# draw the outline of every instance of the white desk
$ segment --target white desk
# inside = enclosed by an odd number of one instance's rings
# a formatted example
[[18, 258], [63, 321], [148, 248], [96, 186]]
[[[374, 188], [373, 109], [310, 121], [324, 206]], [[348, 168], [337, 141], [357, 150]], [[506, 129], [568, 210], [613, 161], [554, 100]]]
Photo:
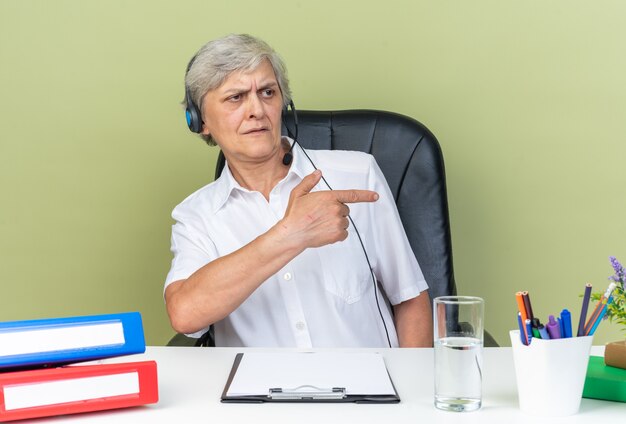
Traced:
[[[154, 405], [125, 409], [43, 419], [41, 422], [57, 423], [61, 422], [112, 423], [118, 424], [163, 423], [180, 424], [195, 423], [303, 423], [320, 424], [343, 423], [376, 424], [425, 423], [536, 423], [573, 423], [622, 422], [626, 416], [626, 404], [622, 403], [583, 399], [579, 414], [561, 419], [540, 419], [524, 415], [518, 408], [511, 348], [486, 348], [484, 356], [483, 404], [482, 410], [469, 413], [458, 413], [439, 411], [433, 407], [433, 349], [375, 349], [363, 351], [378, 351], [383, 354], [392, 379], [401, 398], [401, 403], [385, 405], [341, 404], [221, 404], [220, 397], [236, 353], [262, 349], [167, 347], [148, 347], [146, 354], [106, 361], [111, 362], [152, 359], [158, 362], [160, 402]], [[592, 354], [602, 355], [603, 347], [593, 347]]]

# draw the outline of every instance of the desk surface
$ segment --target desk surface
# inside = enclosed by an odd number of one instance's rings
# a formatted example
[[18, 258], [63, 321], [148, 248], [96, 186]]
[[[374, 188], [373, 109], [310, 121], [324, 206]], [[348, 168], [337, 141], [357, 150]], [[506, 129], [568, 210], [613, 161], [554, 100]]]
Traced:
[[[502, 423], [505, 419], [507, 424], [537, 422], [554, 423], [565, 422], [569, 423], [618, 422], [626, 415], [626, 403], [583, 399], [578, 415], [559, 419], [538, 419], [519, 412], [511, 348], [486, 348], [484, 354], [483, 406], [481, 410], [469, 413], [443, 412], [433, 407], [433, 349], [337, 349], [341, 351], [377, 351], [383, 354], [392, 379], [402, 400], [400, 404], [383, 405], [339, 404], [221, 404], [220, 396], [237, 352], [268, 351], [263, 349], [168, 347], [149, 347], [145, 354], [105, 361], [114, 362], [154, 359], [158, 364], [160, 402], [154, 405], [118, 410], [43, 419], [37, 422], [66, 423], [76, 422], [130, 424], [163, 422], [172, 424], [195, 423], [282, 423], [290, 422], [323, 424], [338, 423], [380, 424], [421, 423]], [[593, 347], [592, 354], [602, 355], [603, 347]]]

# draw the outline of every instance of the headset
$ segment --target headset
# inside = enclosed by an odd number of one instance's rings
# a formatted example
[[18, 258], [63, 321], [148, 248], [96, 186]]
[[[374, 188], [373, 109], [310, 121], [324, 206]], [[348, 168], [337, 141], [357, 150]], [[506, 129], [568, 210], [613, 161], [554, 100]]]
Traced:
[[[201, 116], [200, 110], [193, 102], [189, 88], [185, 82], [185, 99], [186, 107], [185, 111], [186, 119], [187, 124], [190, 130], [195, 133], [201, 133], [202, 129], [203, 123]], [[194, 55], [190, 61], [187, 67], [185, 76], [186, 76], [194, 62], [197, 56], [198, 55]]]
[[203, 123], [200, 112], [198, 108], [191, 99], [190, 93], [188, 88], [186, 86], [186, 109], [185, 111], [187, 124], [190, 130], [195, 133], [201, 133], [202, 129]]
[[[300, 149], [316, 171], [318, 169], [303, 147], [298, 142], [298, 122], [297, 111], [291, 99], [288, 104], [283, 108], [282, 115], [282, 121], [287, 131], [287, 134], [293, 139], [293, 143], [283, 157], [282, 163], [286, 166], [290, 165], [293, 159], [292, 151], [297, 143]], [[348, 218], [357, 236], [365, 257], [371, 277], [374, 288], [374, 294], [378, 311], [382, 322], [389, 347], [392, 347], [387, 326], [380, 306], [378, 292], [378, 286], [372, 266], [360, 234], [351, 216], [348, 213]], [[186, 107], [185, 112], [187, 125], [192, 132], [197, 133], [201, 133], [203, 124], [199, 108], [193, 103], [190, 93], [189, 87], [185, 83], [185, 99]], [[285, 119], [290, 108], [294, 124], [294, 131], [292, 132]], [[196, 58], [195, 55], [190, 61], [187, 67], [186, 73], [188, 73]], [[321, 178], [329, 190], [333, 190], [323, 175]]]

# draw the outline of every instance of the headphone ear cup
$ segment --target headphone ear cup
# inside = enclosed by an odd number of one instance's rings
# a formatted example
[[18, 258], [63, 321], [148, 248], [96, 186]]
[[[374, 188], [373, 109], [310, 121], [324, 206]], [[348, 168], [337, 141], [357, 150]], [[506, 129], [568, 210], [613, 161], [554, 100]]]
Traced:
[[192, 104], [190, 108], [189, 104], [186, 109], [186, 116], [187, 124], [190, 130], [195, 133], [200, 133], [202, 130], [202, 121], [199, 116], [199, 111]]
[[191, 99], [190, 95], [189, 90], [186, 90], [186, 109], [185, 111], [187, 124], [190, 130], [195, 133], [201, 133], [202, 129], [202, 120], [200, 116], [200, 112]]

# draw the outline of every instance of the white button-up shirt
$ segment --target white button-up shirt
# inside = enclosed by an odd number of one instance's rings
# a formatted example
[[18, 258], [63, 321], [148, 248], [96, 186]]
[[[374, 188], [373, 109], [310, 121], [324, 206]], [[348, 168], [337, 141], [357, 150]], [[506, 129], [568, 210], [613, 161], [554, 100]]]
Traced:
[[[318, 347], [387, 347], [388, 343], [376, 302], [374, 285], [364, 252], [351, 223], [348, 238], [344, 241], [316, 248], [307, 249], [287, 264], [258, 288], [230, 315], [215, 324], [216, 346]], [[165, 284], [185, 279], [208, 262], [237, 250], [267, 231], [284, 216], [292, 189], [315, 169], [296, 145], [293, 161], [287, 176], [275, 186], [267, 201], [261, 193], [248, 190], [240, 186], [233, 177], [227, 165], [219, 178], [191, 195], [174, 209], [171, 247], [174, 257]], [[361, 152], [306, 150], [333, 189], [366, 189], [376, 191], [380, 197], [377, 202], [349, 204], [351, 216], [361, 236], [376, 278], [380, 283], [377, 290], [381, 311], [393, 346], [399, 346], [389, 303], [397, 304], [415, 297], [428, 288], [407, 239], [392, 196], [382, 173], [372, 156]], [[330, 189], [321, 180], [312, 191]], [[191, 336], [199, 337], [206, 329]]]

